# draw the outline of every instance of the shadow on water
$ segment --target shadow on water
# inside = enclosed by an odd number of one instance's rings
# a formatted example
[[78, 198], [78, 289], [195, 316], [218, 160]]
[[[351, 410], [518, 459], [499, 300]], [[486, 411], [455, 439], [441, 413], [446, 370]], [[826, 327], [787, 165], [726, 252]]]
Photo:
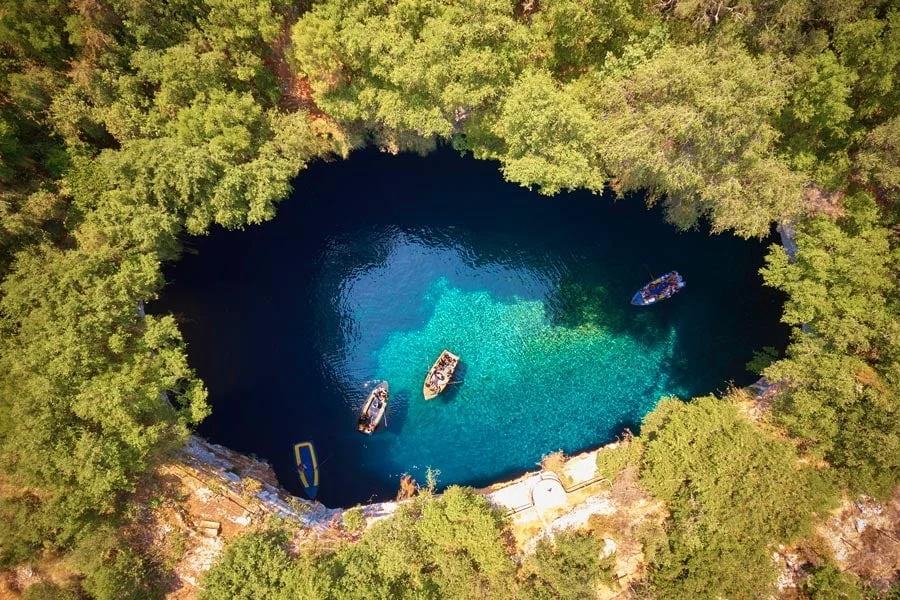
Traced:
[[390, 396], [388, 408], [385, 416], [387, 419], [383, 426], [376, 433], [382, 433], [386, 432], [399, 435], [402, 431], [408, 415], [409, 405], [411, 401], [410, 393], [404, 392], [400, 392]]
[[468, 367], [465, 361], [460, 360], [455, 370], [451, 380], [440, 395], [434, 401], [440, 400], [442, 403], [447, 404], [454, 402], [462, 391], [468, 371]]

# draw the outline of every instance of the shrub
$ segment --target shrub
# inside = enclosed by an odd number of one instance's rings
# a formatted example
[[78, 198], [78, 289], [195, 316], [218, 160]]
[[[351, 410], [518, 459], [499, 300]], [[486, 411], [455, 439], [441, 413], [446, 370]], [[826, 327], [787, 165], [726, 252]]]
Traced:
[[75, 591], [60, 587], [50, 582], [40, 582], [28, 587], [22, 595], [22, 600], [79, 600], [79, 594]]
[[777, 572], [770, 558], [772, 546], [808, 532], [815, 517], [834, 504], [834, 490], [812, 469], [800, 465], [792, 445], [760, 430], [727, 401], [705, 396], [686, 404], [672, 399], [664, 400], [645, 418], [642, 431], [646, 448], [643, 457], [642, 483], [656, 496], [666, 502], [671, 514], [667, 543], [656, 549], [651, 576], [658, 598], [754, 598], [769, 591]]
[[523, 566], [524, 576], [522, 589], [528, 599], [535, 600], [580, 600], [595, 597], [594, 589], [598, 582], [609, 584], [613, 582], [611, 570], [615, 562], [614, 555], [599, 558], [603, 547], [601, 540], [588, 533], [568, 531], [556, 535], [552, 542], [545, 538], [539, 541], [533, 556], [529, 558]]
[[857, 586], [854, 576], [841, 572], [834, 564], [827, 564], [811, 569], [808, 577], [801, 583], [800, 588], [813, 600], [863, 600], [864, 596]]
[[104, 527], [82, 541], [72, 550], [69, 560], [72, 567], [84, 576], [81, 586], [94, 600], [141, 600], [160, 596], [150, 585], [152, 579], [148, 571], [148, 566], [141, 557], [121, 539], [118, 531]]
[[229, 545], [219, 560], [202, 580], [202, 588], [198, 598], [202, 600], [218, 600], [228, 598], [268, 598], [281, 591], [285, 586], [285, 579], [292, 566], [292, 562], [284, 547], [287, 540], [285, 532], [280, 529], [269, 529], [250, 533], [238, 538]]
[[624, 469], [629, 466], [639, 466], [643, 448], [640, 438], [635, 438], [627, 431], [623, 441], [613, 448], [605, 448], [597, 452], [596, 461], [598, 475], [605, 477], [611, 481], [615, 480]]
[[366, 520], [361, 508], [357, 507], [344, 512], [342, 516], [342, 521], [344, 529], [350, 532], [358, 532], [363, 531], [366, 527]]

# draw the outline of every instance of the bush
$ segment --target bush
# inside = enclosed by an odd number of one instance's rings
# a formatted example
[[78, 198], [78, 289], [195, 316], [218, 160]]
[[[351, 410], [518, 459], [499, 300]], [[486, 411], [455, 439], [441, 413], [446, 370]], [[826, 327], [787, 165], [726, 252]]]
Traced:
[[863, 600], [864, 596], [856, 584], [855, 578], [850, 574], [841, 572], [834, 564], [826, 564], [811, 570], [809, 576], [800, 585], [801, 589], [813, 600]]
[[421, 497], [401, 506], [391, 518], [374, 524], [361, 538], [359, 543], [346, 547], [334, 556], [342, 576], [337, 581], [340, 598], [389, 598], [393, 600], [408, 598], [488, 598], [495, 599], [512, 598], [515, 591], [515, 568], [506, 551], [503, 536], [503, 519], [500, 513], [490, 507], [485, 499], [470, 489], [451, 486], [439, 497]]
[[77, 592], [63, 588], [50, 582], [40, 582], [28, 587], [22, 595], [22, 600], [79, 600], [79, 595]]
[[219, 560], [202, 580], [201, 591], [198, 597], [201, 600], [242, 599], [269, 598], [280, 592], [286, 585], [286, 576], [294, 564], [284, 548], [288, 538], [282, 529], [268, 529], [247, 534], [233, 541], [227, 548]]
[[102, 529], [81, 541], [73, 550], [69, 560], [72, 567], [83, 575], [82, 587], [94, 600], [139, 600], [158, 597], [158, 593], [151, 588], [147, 565], [141, 557], [120, 538], [117, 531], [110, 529]]
[[366, 520], [361, 508], [357, 507], [344, 512], [342, 516], [342, 522], [344, 529], [350, 532], [358, 532], [363, 531], [366, 527]]
[[588, 533], [568, 531], [556, 535], [552, 542], [545, 538], [539, 541], [534, 555], [528, 559], [523, 567], [525, 573], [522, 590], [528, 599], [535, 600], [581, 600], [595, 597], [594, 589], [598, 582], [609, 584], [613, 582], [611, 570], [615, 562], [615, 555], [599, 558], [604, 545], [598, 538]]
[[640, 439], [632, 437], [629, 432], [618, 446], [611, 448], [605, 448], [597, 452], [596, 461], [598, 475], [613, 481], [618, 477], [623, 470], [629, 466], [639, 466], [643, 449], [643, 445]]
[[770, 557], [772, 547], [807, 532], [817, 514], [823, 514], [835, 501], [834, 489], [809, 467], [801, 467], [792, 445], [760, 430], [727, 401], [705, 396], [686, 404], [676, 400], [663, 400], [645, 419], [642, 432], [646, 449], [643, 456], [642, 483], [656, 496], [666, 502], [671, 514], [667, 542], [652, 551], [656, 555], [650, 574], [658, 598], [754, 598], [769, 592], [777, 573]]

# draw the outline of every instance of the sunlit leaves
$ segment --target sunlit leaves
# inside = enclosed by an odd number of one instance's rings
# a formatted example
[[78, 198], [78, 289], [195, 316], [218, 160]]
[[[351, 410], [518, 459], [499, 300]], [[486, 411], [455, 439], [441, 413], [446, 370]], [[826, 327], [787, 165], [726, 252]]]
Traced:
[[562, 88], [546, 72], [531, 72], [520, 77], [505, 98], [499, 118], [494, 130], [505, 145], [504, 151], [499, 154], [505, 178], [529, 186], [537, 183], [542, 193], [554, 194], [563, 189], [585, 188], [597, 192], [602, 192], [606, 179], [599, 159], [591, 114], [572, 93]]
[[737, 48], [709, 49], [697, 46], [684, 48], [669, 47], [626, 74], [602, 78], [586, 78], [579, 82], [579, 95], [594, 115], [600, 154], [619, 191], [648, 190], [650, 198], [663, 197], [670, 220], [683, 229], [695, 226], [702, 215], [709, 218], [714, 233], [730, 229], [745, 237], [767, 235], [772, 220], [796, 210], [800, 201], [803, 179], [775, 157], [774, 144], [778, 134], [770, 122], [784, 102], [785, 86], [771, 66], [756, 60]]
[[497, 0], [461, 0], [453, 3], [431, 4], [408, 0], [394, 2], [364, 3], [343, 0], [316, 6], [299, 21], [293, 30], [294, 56], [301, 71], [310, 78], [319, 105], [335, 117], [346, 120], [363, 120], [400, 130], [413, 130], [426, 137], [435, 135], [448, 136], [468, 112], [498, 98], [504, 87], [511, 83], [525, 56], [526, 33], [524, 27], [514, 21], [510, 4]]
[[656, 558], [651, 577], [658, 598], [754, 598], [772, 588], [777, 571], [769, 556], [774, 544], [792, 539], [809, 530], [814, 516], [830, 507], [833, 492], [814, 471], [799, 464], [792, 445], [760, 430], [726, 400], [705, 396], [686, 404], [674, 399], [665, 399], [645, 419], [641, 434], [645, 444], [641, 480], [654, 495], [664, 500], [671, 513], [667, 547]]
[[840, 224], [822, 216], [807, 221], [798, 228], [796, 262], [789, 262], [782, 248], [772, 248], [762, 273], [767, 283], [788, 293], [783, 320], [802, 329], [796, 330], [787, 357], [764, 370], [769, 379], [786, 381], [789, 387], [775, 405], [777, 417], [796, 435], [806, 439], [810, 451], [840, 467], [855, 486], [871, 493], [886, 493], [897, 479], [900, 468], [900, 393], [900, 322], [897, 318], [896, 297], [897, 250], [891, 247], [889, 231], [878, 225], [878, 213], [871, 198], [862, 192], [843, 200], [848, 213]]
[[513, 599], [516, 591], [515, 568], [505, 549], [502, 537], [502, 520], [485, 500], [470, 489], [451, 487], [440, 497], [419, 498], [411, 504], [400, 506], [395, 514], [365, 532], [358, 543], [340, 548], [333, 554], [318, 556], [305, 553], [296, 560], [289, 558], [285, 550], [286, 537], [278, 531], [252, 533], [237, 540], [227, 548], [222, 558], [204, 579], [202, 598], [305, 598], [327, 600], [377, 599], [381, 600], [446, 599], [450, 600]]

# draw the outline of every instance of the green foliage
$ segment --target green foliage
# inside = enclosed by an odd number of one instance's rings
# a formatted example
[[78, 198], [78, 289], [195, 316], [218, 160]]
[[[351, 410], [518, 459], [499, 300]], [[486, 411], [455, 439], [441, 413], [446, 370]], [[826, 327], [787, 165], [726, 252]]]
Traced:
[[358, 532], [364, 530], [366, 526], [366, 520], [361, 508], [354, 508], [344, 512], [342, 516], [342, 523], [345, 530], [352, 532]]
[[149, 585], [147, 575], [147, 567], [141, 557], [122, 542], [113, 530], [101, 529], [82, 541], [73, 551], [69, 559], [71, 567], [84, 575], [81, 586], [94, 600], [142, 600], [159, 596]]
[[546, 67], [563, 77], [583, 71], [587, 66], [601, 66], [609, 56], [618, 54], [631, 37], [644, 37], [651, 22], [646, 13], [646, 4], [630, 0], [581, 2], [573, 0], [558, 0], [540, 5], [532, 20], [531, 29], [535, 39], [535, 51], [544, 57]]
[[777, 348], [770, 346], [765, 346], [760, 350], [754, 350], [752, 359], [747, 363], [746, 368], [748, 371], [759, 374], [763, 374], [764, 370], [777, 360], [780, 354]]
[[675, 33], [676, 38], [687, 43], [710, 39], [719, 40], [738, 40], [755, 52], [792, 57], [817, 54], [828, 47], [831, 33], [842, 25], [862, 18], [871, 17], [888, 3], [878, 0], [848, 0], [838, 3], [815, 0], [786, 0], [775, 3], [764, 3], [745, 0], [677, 0], [657, 5]]
[[613, 584], [611, 570], [615, 563], [615, 555], [600, 558], [604, 545], [601, 540], [589, 533], [573, 531], [566, 531], [555, 535], [552, 542], [543, 537], [538, 543], [534, 555], [528, 558], [523, 565], [523, 587], [524, 597], [533, 600], [579, 600], [595, 597], [595, 589], [598, 583]]
[[797, 169], [814, 174], [818, 182], [829, 189], [835, 189], [845, 181], [849, 167], [849, 157], [847, 151], [853, 133], [852, 124], [854, 109], [848, 104], [856, 74], [841, 64], [832, 51], [826, 51], [811, 58], [799, 57], [791, 66], [795, 83], [787, 105], [783, 112], [781, 129], [787, 132], [782, 144]]
[[785, 252], [774, 247], [767, 258], [767, 266], [762, 271], [766, 283], [787, 293], [789, 298], [785, 305], [783, 321], [791, 325], [808, 324], [819, 339], [838, 352], [859, 355], [885, 354], [896, 341], [897, 324], [893, 322], [888, 299], [896, 285], [889, 276], [895, 258], [889, 242], [888, 231], [878, 226], [876, 207], [868, 195], [861, 193], [843, 200], [850, 213], [843, 226], [823, 216], [807, 220], [797, 228], [796, 240], [799, 250], [795, 263], [788, 263]]
[[[0, 424], [0, 458], [15, 483], [44, 490], [40, 502], [27, 504], [36, 510], [33, 523], [19, 523], [58, 543], [70, 543], [85, 526], [118, 509], [124, 494], [132, 490], [132, 479], [151, 465], [154, 458], [184, 442], [188, 426], [206, 415], [205, 391], [188, 366], [181, 337], [172, 317], [140, 319], [137, 313], [139, 299], [152, 298], [160, 282], [159, 260], [138, 246], [113, 248], [94, 239], [91, 229], [84, 228], [81, 248], [63, 251], [41, 245], [19, 255], [13, 271], [0, 287], [4, 334], [0, 346], [0, 406], [7, 417]], [[127, 225], [140, 228], [140, 220]], [[161, 396], [165, 391], [171, 404]]]
[[79, 600], [79, 594], [75, 591], [63, 588], [49, 582], [42, 581], [28, 587], [24, 592], [22, 596], [22, 600]]
[[607, 179], [596, 148], [597, 142], [590, 112], [572, 93], [560, 87], [547, 72], [530, 72], [520, 77], [505, 97], [499, 117], [493, 131], [503, 142], [505, 147], [498, 157], [501, 161], [504, 176], [527, 187], [536, 184], [542, 193], [552, 195], [563, 189], [585, 188], [601, 194]]
[[686, 404], [674, 399], [664, 399], [645, 419], [641, 430], [645, 445], [641, 482], [657, 497], [665, 501], [671, 514], [667, 545], [657, 550], [651, 572], [651, 580], [658, 598], [754, 598], [772, 588], [777, 571], [770, 557], [774, 544], [788, 541], [808, 531], [815, 516], [832, 507], [833, 491], [815, 471], [800, 466], [792, 445], [765, 433], [744, 417], [729, 402], [705, 396]]
[[900, 196], [900, 116], [895, 116], [869, 132], [856, 157], [856, 166], [865, 182], [869, 185], [875, 187], [883, 198], [892, 202], [896, 209], [900, 204], [898, 200]]
[[890, 246], [889, 232], [877, 224], [877, 209], [868, 194], [860, 193], [844, 199], [848, 214], [840, 225], [822, 216], [805, 222], [797, 231], [798, 252], [796, 262], [790, 263], [781, 249], [773, 248], [762, 271], [766, 283], [788, 293], [783, 321], [805, 329], [796, 329], [785, 359], [774, 364], [764, 372], [771, 381], [785, 380], [792, 385], [775, 404], [776, 416], [796, 435], [806, 439], [810, 450], [839, 467], [857, 488], [878, 495], [890, 492], [900, 473], [900, 422], [897, 418], [897, 400], [900, 387], [900, 324], [896, 316], [896, 279], [891, 275], [897, 263], [897, 251]]
[[270, 529], [247, 534], [230, 543], [216, 564], [203, 578], [199, 596], [200, 600], [217, 600], [224, 598], [239, 600], [261, 600], [274, 597], [285, 588], [288, 573], [293, 568], [293, 564], [285, 549], [287, 537], [283, 531], [276, 529]]
[[826, 564], [809, 570], [809, 577], [802, 581], [800, 586], [804, 593], [812, 600], [863, 600], [864, 596], [856, 584], [855, 578], [852, 574], [841, 572], [834, 564]]
[[4, 3], [4, 9], [0, 15], [0, 44], [12, 48], [21, 56], [45, 62], [58, 64], [70, 57], [72, 52], [66, 25], [73, 17], [69, 4], [62, 0], [23, 0], [19, 2]]
[[608, 172], [615, 175], [614, 187], [620, 192], [647, 190], [649, 202], [663, 197], [668, 219], [681, 228], [695, 227], [701, 217], [709, 218], [714, 233], [730, 229], [743, 237], [768, 235], [771, 221], [798, 209], [803, 179], [775, 156], [776, 131], [770, 122], [784, 104], [785, 84], [769, 62], [755, 59], [736, 47], [707, 48], [700, 46], [678, 48], [669, 46], [628, 72], [606, 77], [592, 76], [579, 80], [579, 96], [594, 114], [597, 147]]
[[640, 467], [642, 453], [644, 445], [642, 439], [633, 437], [630, 434], [614, 448], [605, 448], [596, 454], [597, 473], [613, 482], [626, 467]]
[[[43, 546], [66, 548], [88, 539], [100, 524], [117, 522], [136, 478], [185, 441], [191, 426], [209, 414], [205, 390], [189, 367], [180, 333], [172, 317], [140, 317], [139, 304], [155, 298], [162, 284], [161, 263], [179, 256], [181, 232], [204, 233], [213, 222], [236, 228], [273, 217], [275, 203], [289, 193], [289, 181], [310, 158], [334, 146], [303, 112], [283, 114], [273, 109], [281, 91], [266, 63], [281, 31], [283, 3], [218, 1], [164, 3], [114, 0], [87, 9], [56, 3], [20, 3], [0, 14], [0, 42], [4, 50], [0, 73], [0, 177], [5, 185], [0, 204], [0, 408], [8, 418], [0, 420], [0, 466], [8, 482], [35, 491], [5, 498], [0, 509], [6, 526], [0, 534], [4, 562], [22, 560]], [[116, 575], [98, 573], [97, 594], [112, 594]], [[121, 574], [128, 571], [128, 553], [122, 555]]]
[[[664, 202], [669, 220], [685, 229], [708, 219], [713, 231], [766, 236], [772, 221], [798, 215], [810, 180], [825, 192], [842, 191], [845, 217], [836, 222], [820, 217], [799, 223], [797, 263], [774, 249], [764, 271], [767, 282], [789, 294], [784, 320], [798, 328], [785, 358], [765, 367], [766, 376], [789, 384], [774, 413], [810, 454], [837, 466], [855, 488], [884, 494], [898, 482], [900, 342], [894, 224], [899, 212], [900, 12], [883, 0], [753, 2], [734, 0], [508, 2], [504, 0], [323, 0], [305, 13], [292, 29], [290, 57], [297, 74], [284, 73], [282, 32], [297, 10], [284, 0], [110, 0], [100, 3], [6, 2], [0, 13], [0, 423], [0, 467], [5, 482], [20, 489], [0, 501], [0, 561], [15, 564], [44, 547], [76, 547], [72, 561], [85, 575], [85, 590], [98, 598], [147, 596], [141, 560], [111, 533], [137, 477], [178, 445], [209, 409], [173, 318], [137, 316], [138, 302], [154, 299], [162, 283], [161, 263], [178, 258], [181, 234], [202, 234], [215, 224], [235, 229], [270, 219], [294, 176], [313, 158], [362, 142], [368, 135], [390, 149], [428, 150], [441, 138], [501, 165], [506, 178], [549, 194], [571, 189], [647, 191], [650, 202]], [[612, 478], [626, 465], [640, 463], [645, 482], [673, 511], [668, 536], [647, 535], [644, 552], [653, 562], [652, 582], [660, 597], [750, 596], [770, 581], [769, 548], [803, 530], [829, 492], [811, 470], [797, 467], [791, 446], [751, 426], [727, 405], [703, 398], [688, 406], [666, 401], [647, 418], [644, 437], [598, 457], [598, 470]], [[288, 557], [281, 532], [263, 532], [238, 543], [207, 581], [206, 597], [341, 598], [502, 598], [516, 595], [515, 569], [503, 548], [502, 519], [472, 492], [451, 487], [444, 496], [420, 498], [333, 555]], [[595, 540], [576, 536], [541, 546], [523, 576], [529, 596], [586, 596], [599, 574]], [[809, 580], [808, 594], [850, 594], [826, 567]], [[323, 118], [295, 109], [308, 84]], [[851, 186], [858, 183], [874, 194], [880, 207]]]
[[292, 33], [294, 59], [301, 73], [309, 77], [318, 105], [331, 115], [346, 121], [363, 120], [397, 130], [412, 130], [424, 137], [449, 136], [469, 112], [483, 107], [498, 98], [513, 80], [525, 58], [527, 35], [525, 28], [513, 19], [512, 4], [503, 0], [459, 0], [447, 3], [422, 3], [415, 0], [378, 1], [338, 0], [317, 5], [297, 22]]
[[291, 568], [285, 573], [283, 578], [284, 586], [279, 594], [262, 596], [266, 599], [273, 598], [277, 600], [295, 600], [301, 598], [305, 600], [331, 600], [337, 598], [335, 580], [339, 572], [332, 555], [319, 555], [308, 552], [304, 552], [294, 560]]
[[434, 598], [450, 599], [513, 598], [515, 593], [515, 569], [505, 550], [501, 535], [502, 519], [484, 500], [470, 489], [451, 487], [443, 496], [424, 499], [400, 507], [390, 519], [379, 522], [364, 533], [359, 542], [326, 556], [303, 555], [294, 562], [285, 551], [286, 534], [278, 529], [249, 534], [232, 543], [203, 580], [201, 598], [279, 598], [342, 599], [371, 598], [375, 599]]
[[515, 570], [504, 549], [501, 536], [502, 521], [498, 513], [489, 507], [483, 497], [466, 488], [450, 487], [443, 495], [401, 507], [392, 519], [377, 524], [368, 530], [359, 543], [338, 553], [336, 558], [341, 567], [341, 576], [337, 583], [336, 598], [417, 598], [424, 594], [442, 598], [509, 598], [513, 595]]
[[900, 90], [898, 84], [900, 77], [900, 13], [894, 5], [886, 13], [885, 18], [877, 18], [872, 14], [842, 23], [835, 32], [834, 42], [843, 62], [856, 76], [853, 88], [853, 103], [859, 119], [880, 121], [887, 115], [895, 116], [900, 108]]

